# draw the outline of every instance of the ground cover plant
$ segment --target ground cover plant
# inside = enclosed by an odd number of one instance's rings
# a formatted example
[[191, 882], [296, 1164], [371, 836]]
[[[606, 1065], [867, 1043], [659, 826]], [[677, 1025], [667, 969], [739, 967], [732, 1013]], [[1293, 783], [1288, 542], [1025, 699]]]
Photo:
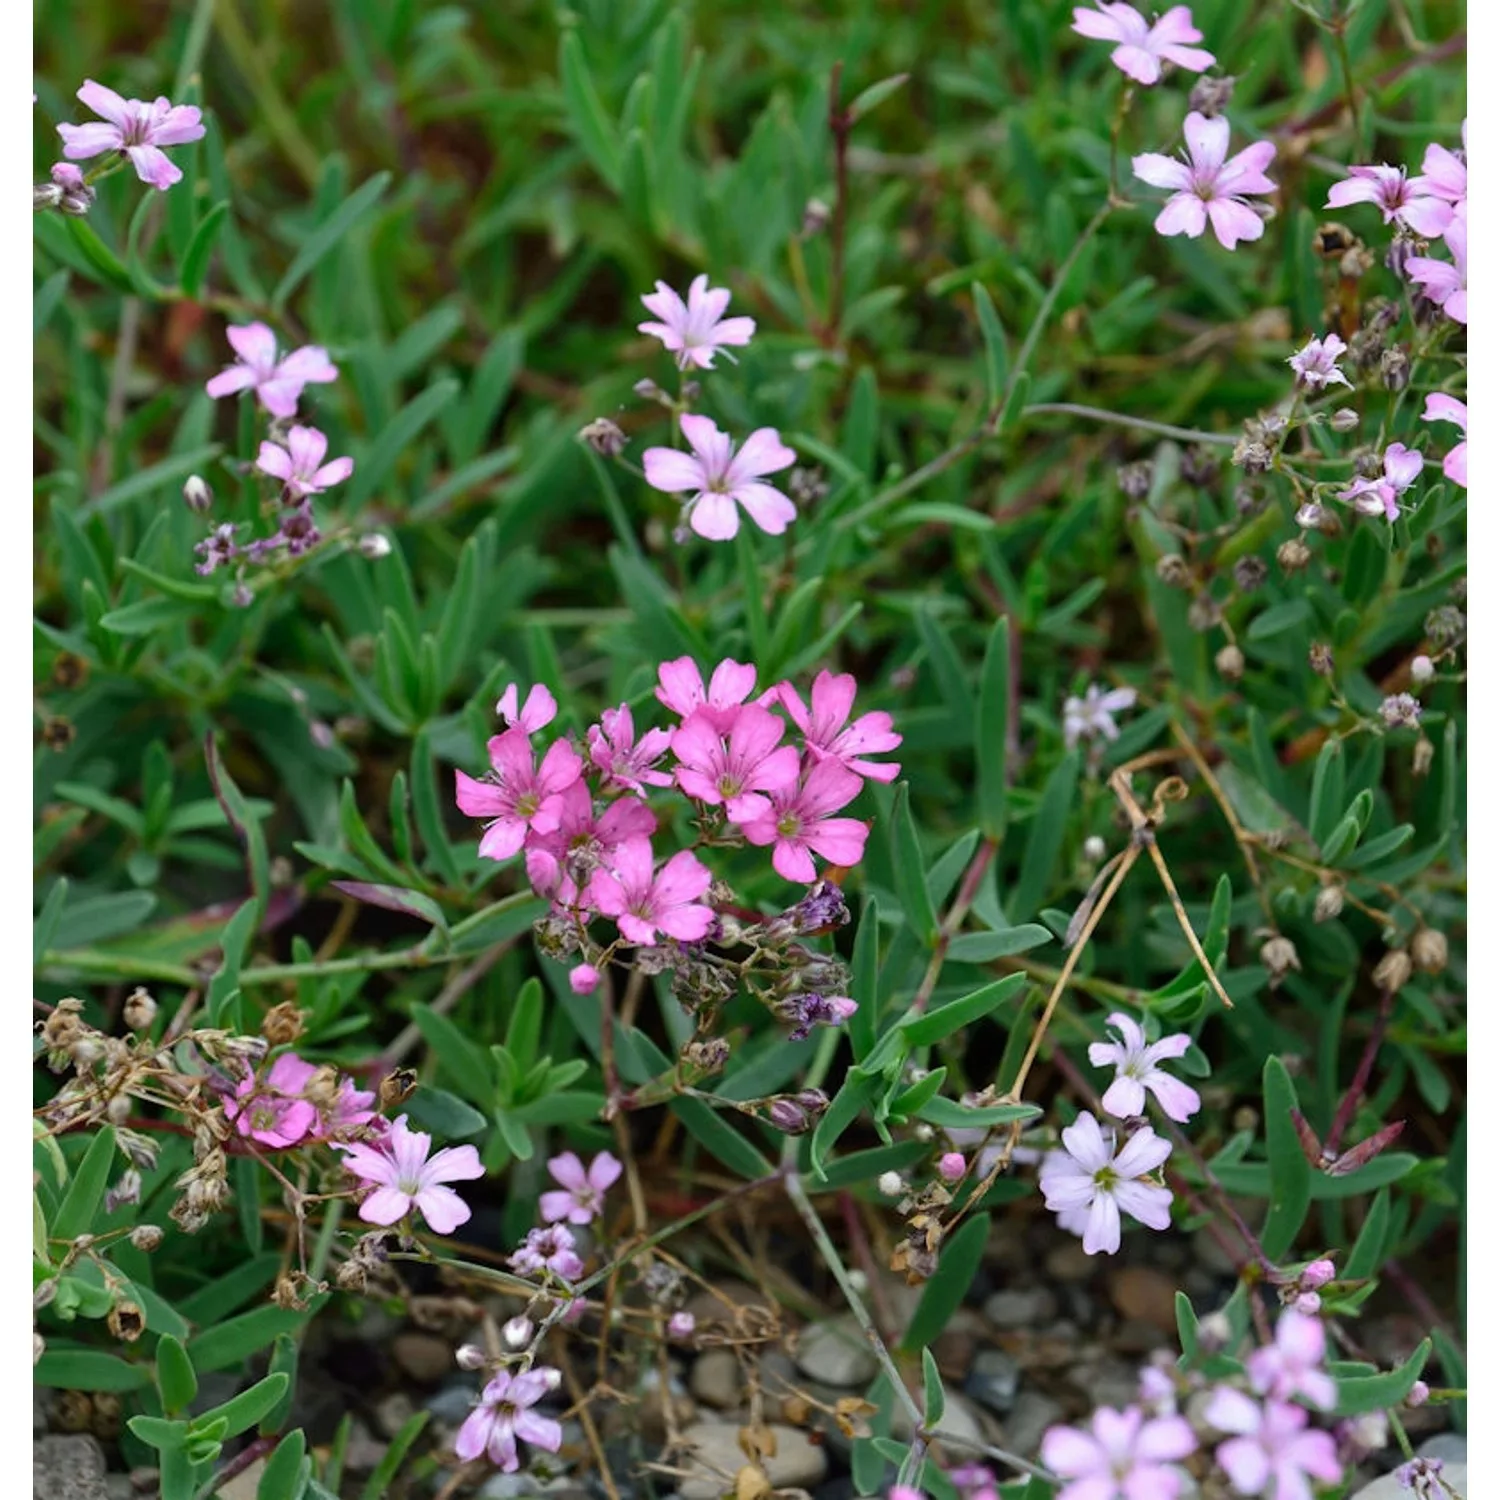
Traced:
[[34, 1321], [38, 1485], [186, 1500], [352, 1496], [929, 1496], [939, 1500], [1465, 1495], [1466, 153], [1463, 8], [1446, 0], [1205, 0], [1164, 10], [1040, 0], [801, 7], [212, 0], [129, 9], [71, 0], [39, 21], [35, 62]]

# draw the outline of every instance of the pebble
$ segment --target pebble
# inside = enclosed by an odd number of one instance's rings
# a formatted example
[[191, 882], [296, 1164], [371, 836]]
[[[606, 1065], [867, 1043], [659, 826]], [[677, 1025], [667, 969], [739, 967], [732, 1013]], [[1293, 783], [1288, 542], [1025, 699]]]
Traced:
[[1070, 1236], [1067, 1241], [1055, 1245], [1046, 1253], [1043, 1264], [1048, 1276], [1061, 1282], [1081, 1282], [1091, 1279], [1098, 1267], [1098, 1258], [1085, 1253], [1080, 1239], [1075, 1239]]
[[1122, 1317], [1149, 1322], [1169, 1335], [1175, 1333], [1175, 1283], [1165, 1273], [1148, 1267], [1120, 1266], [1111, 1269], [1105, 1279], [1110, 1300]]
[[973, 1367], [963, 1387], [965, 1394], [990, 1411], [1002, 1416], [1007, 1415], [1014, 1407], [1020, 1384], [1021, 1372], [1017, 1362], [1002, 1350], [985, 1349], [976, 1356]]
[[[1402, 1486], [1393, 1472], [1379, 1477], [1353, 1494], [1350, 1500], [1413, 1500], [1413, 1491]], [[1470, 1493], [1467, 1477], [1467, 1465], [1463, 1462], [1449, 1462], [1445, 1459], [1440, 1478], [1462, 1500], [1466, 1500]]]
[[985, 1301], [983, 1308], [984, 1315], [998, 1328], [1009, 1330], [1043, 1328], [1058, 1316], [1058, 1300], [1054, 1293], [1045, 1286], [1025, 1289], [1013, 1289], [996, 1292]]
[[[691, 1476], [681, 1481], [678, 1491], [683, 1500], [715, 1500], [724, 1490], [733, 1488], [734, 1476], [749, 1463], [738, 1441], [739, 1426], [727, 1422], [705, 1421], [691, 1424], [682, 1435], [693, 1451], [682, 1459], [682, 1466]], [[774, 1488], [802, 1487], [819, 1482], [828, 1470], [827, 1452], [796, 1428], [772, 1423], [769, 1430], [775, 1440], [775, 1453], [766, 1457], [762, 1466]]]
[[35, 1440], [33, 1446], [33, 1487], [36, 1500], [109, 1500], [105, 1482], [106, 1462], [103, 1449], [97, 1439], [87, 1434], [50, 1434]]
[[706, 1325], [735, 1327], [735, 1308], [751, 1310], [747, 1315], [756, 1322], [764, 1322], [772, 1317], [772, 1308], [767, 1294], [746, 1283], [731, 1279], [716, 1282], [714, 1292], [699, 1291], [689, 1299], [683, 1310], [693, 1315], [700, 1330]]
[[1118, 1359], [1107, 1357], [1086, 1371], [1076, 1374], [1072, 1382], [1086, 1395], [1093, 1406], [1107, 1406], [1119, 1410], [1135, 1403], [1139, 1396], [1139, 1367]]
[[375, 1437], [362, 1420], [353, 1417], [344, 1457], [344, 1467], [350, 1474], [364, 1474], [372, 1472], [376, 1468], [387, 1451], [387, 1443]]
[[33, 1394], [33, 1438], [39, 1437], [47, 1431], [47, 1416], [46, 1405], [40, 1393], [34, 1389]]
[[454, 1351], [447, 1341], [432, 1334], [409, 1330], [396, 1335], [390, 1342], [391, 1357], [401, 1371], [413, 1380], [423, 1385], [436, 1385], [454, 1369]]
[[1205, 1226], [1196, 1231], [1192, 1237], [1192, 1252], [1201, 1267], [1217, 1276], [1234, 1276], [1237, 1272], [1237, 1265], [1221, 1245], [1209, 1227]]
[[689, 1387], [692, 1395], [705, 1405], [721, 1410], [731, 1409], [738, 1405], [744, 1392], [744, 1380], [739, 1361], [730, 1349], [716, 1348], [704, 1352], [694, 1363], [690, 1376]]
[[1064, 1409], [1058, 1402], [1038, 1392], [1023, 1391], [1019, 1396], [1012, 1411], [1005, 1422], [1006, 1446], [1023, 1457], [1033, 1457], [1039, 1449], [1043, 1435], [1048, 1428], [1064, 1419]]
[[1416, 1451], [1419, 1456], [1427, 1458], [1439, 1458], [1447, 1465], [1456, 1463], [1467, 1464], [1467, 1440], [1465, 1435], [1448, 1431], [1436, 1435], [1419, 1445]]
[[990, 1343], [989, 1331], [978, 1314], [972, 1308], [960, 1307], [954, 1312], [947, 1325], [929, 1347], [942, 1375], [948, 1381], [961, 1384], [972, 1366], [977, 1348]]
[[216, 1493], [219, 1500], [256, 1500], [261, 1478], [265, 1470], [267, 1460], [259, 1457], [228, 1481], [218, 1487]]
[[454, 1384], [442, 1388], [426, 1401], [425, 1406], [439, 1421], [455, 1426], [461, 1424], [473, 1407], [477, 1392], [476, 1387], [470, 1384]]
[[1163, 1346], [1163, 1333], [1156, 1324], [1139, 1318], [1125, 1318], [1115, 1331], [1110, 1340], [1116, 1350], [1123, 1353], [1135, 1355], [1147, 1354]]
[[110, 1500], [133, 1500], [136, 1492], [128, 1474], [113, 1472], [105, 1475], [105, 1491]]
[[865, 1386], [873, 1379], [879, 1367], [877, 1358], [851, 1313], [809, 1326], [800, 1337], [796, 1357], [797, 1366], [807, 1376], [837, 1387]]
[[642, 1431], [654, 1440], [664, 1436], [667, 1430], [666, 1413], [670, 1407], [674, 1427], [679, 1430], [692, 1422], [697, 1414], [696, 1404], [688, 1394], [687, 1389], [675, 1374], [670, 1376], [667, 1391], [667, 1399], [663, 1399], [659, 1373], [653, 1368], [646, 1371], [641, 1379], [642, 1397], [636, 1410]]
[[412, 1399], [405, 1392], [396, 1392], [383, 1398], [374, 1406], [372, 1414], [376, 1430], [387, 1439], [393, 1439], [413, 1414], [415, 1409]]

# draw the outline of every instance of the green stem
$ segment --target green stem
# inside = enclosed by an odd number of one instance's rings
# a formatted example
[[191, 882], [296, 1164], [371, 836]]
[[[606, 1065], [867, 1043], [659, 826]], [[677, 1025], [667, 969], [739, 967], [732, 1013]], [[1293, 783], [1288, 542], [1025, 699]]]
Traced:
[[1022, 408], [1022, 417], [1044, 414], [1065, 414], [1132, 428], [1164, 436], [1205, 444], [1233, 447], [1237, 441], [1234, 436], [1184, 428], [1088, 406], [1070, 403], [1041, 403]]

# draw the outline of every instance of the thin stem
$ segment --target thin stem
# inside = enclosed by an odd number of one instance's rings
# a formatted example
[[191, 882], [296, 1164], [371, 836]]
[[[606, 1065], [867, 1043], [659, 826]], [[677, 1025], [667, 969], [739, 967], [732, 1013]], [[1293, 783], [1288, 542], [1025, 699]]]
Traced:
[[1331, 1161], [1337, 1157], [1342, 1138], [1352, 1120], [1365, 1091], [1378, 1051], [1384, 1040], [1387, 1027], [1394, 1010], [1395, 992], [1388, 989], [1382, 991], [1379, 1008], [1372, 1028], [1351, 1081], [1338, 1106], [1323, 1147], [1324, 1158]]
[[1076, 403], [1057, 402], [1032, 404], [1022, 409], [1022, 417], [1045, 414], [1069, 415], [1136, 429], [1162, 436], [1176, 438], [1201, 444], [1231, 447], [1238, 441], [1234, 436], [1186, 428]]

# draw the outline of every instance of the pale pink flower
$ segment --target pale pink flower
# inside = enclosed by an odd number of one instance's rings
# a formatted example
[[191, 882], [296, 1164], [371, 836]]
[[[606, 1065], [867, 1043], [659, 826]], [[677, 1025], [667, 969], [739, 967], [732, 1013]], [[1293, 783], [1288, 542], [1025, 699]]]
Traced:
[[1209, 223], [1222, 246], [1231, 251], [1238, 242], [1258, 240], [1264, 232], [1263, 220], [1245, 200], [1245, 195], [1273, 193], [1276, 186], [1264, 173], [1277, 151], [1273, 142], [1256, 142], [1226, 161], [1230, 135], [1229, 121], [1223, 116], [1208, 118], [1193, 110], [1186, 117], [1183, 129], [1190, 159], [1183, 161], [1153, 152], [1133, 158], [1133, 175], [1153, 186], [1174, 190], [1155, 222], [1155, 229], [1164, 236], [1184, 234], [1197, 239]]
[[277, 1058], [259, 1082], [252, 1076], [241, 1080], [235, 1088], [233, 1097], [224, 1099], [224, 1116], [234, 1122], [238, 1134], [277, 1149], [295, 1145], [314, 1132], [319, 1122], [318, 1109], [301, 1095], [317, 1071], [316, 1067], [291, 1053], [286, 1053]]
[[1133, 706], [1137, 696], [1134, 688], [1122, 687], [1105, 690], [1091, 683], [1084, 697], [1069, 696], [1064, 702], [1063, 727], [1065, 745], [1071, 749], [1080, 738], [1091, 739], [1097, 736], [1109, 741], [1116, 739], [1120, 732], [1112, 716]]
[[276, 418], [293, 417], [303, 388], [307, 383], [326, 383], [337, 379], [339, 373], [323, 347], [309, 344], [278, 359], [275, 332], [260, 321], [244, 325], [229, 325], [225, 334], [239, 360], [208, 381], [205, 390], [214, 399], [252, 388], [262, 406]]
[[536, 683], [529, 691], [524, 704], [518, 708], [518, 685], [512, 681], [505, 689], [496, 705], [496, 712], [508, 728], [518, 728], [528, 737], [552, 722], [556, 717], [558, 706], [554, 696], [544, 684]]
[[546, 1269], [570, 1283], [583, 1273], [583, 1262], [575, 1251], [576, 1237], [563, 1224], [555, 1223], [543, 1228], [532, 1228], [527, 1234], [522, 1244], [509, 1258], [510, 1267], [524, 1274], [535, 1274]]
[[1346, 351], [1347, 345], [1337, 334], [1329, 334], [1321, 339], [1312, 339], [1287, 361], [1296, 373], [1300, 385], [1311, 390], [1319, 390], [1330, 384], [1340, 384], [1348, 388], [1351, 384], [1335, 362]]
[[624, 940], [642, 946], [655, 946], [657, 933], [685, 942], [702, 940], [714, 922], [713, 910], [700, 902], [712, 881], [711, 872], [689, 850], [678, 851], [658, 872], [654, 871], [651, 847], [647, 839], [627, 841], [616, 852], [611, 868], [595, 870], [587, 892], [591, 903], [601, 914], [615, 918]]
[[[1450, 205], [1450, 215], [1462, 205], [1466, 213], [1467, 189], [1466, 153], [1467, 149], [1467, 120], [1460, 131], [1466, 155], [1461, 156], [1438, 144], [1429, 144], [1424, 155], [1422, 174], [1413, 181], [1413, 188], [1439, 203]], [[1412, 226], [1429, 239], [1447, 228], [1446, 220], [1429, 229]]]
[[858, 795], [864, 783], [837, 760], [818, 761], [800, 783], [795, 780], [772, 790], [761, 814], [738, 819], [747, 842], [757, 846], [772, 845], [772, 865], [787, 880], [809, 884], [818, 878], [812, 855], [816, 853], [833, 865], [850, 866], [862, 860], [869, 829], [861, 819], [832, 816]]
[[1443, 233], [1443, 239], [1453, 258], [1451, 262], [1428, 257], [1413, 257], [1406, 261], [1405, 269], [1409, 279], [1418, 284], [1427, 298], [1443, 310], [1448, 317], [1461, 324], [1467, 325], [1467, 211], [1465, 202], [1456, 208], [1452, 219]]
[[891, 716], [883, 711], [868, 712], [849, 723], [857, 687], [856, 679], [850, 674], [834, 674], [821, 670], [812, 685], [810, 710], [790, 682], [783, 682], [772, 690], [804, 737], [806, 748], [817, 758], [834, 758], [855, 774], [883, 782], [894, 780], [901, 770], [898, 763], [873, 761], [864, 757], [892, 750], [900, 746], [903, 736], [893, 731]]
[[706, 690], [699, 667], [689, 655], [660, 665], [655, 695], [663, 705], [683, 719], [700, 710], [718, 733], [727, 732], [738, 716], [742, 704], [754, 689], [757, 668], [727, 658], [716, 665]]
[[892, 1486], [888, 1493], [887, 1500], [926, 1500], [926, 1496], [921, 1490], [911, 1486], [898, 1484]]
[[1075, 8], [1072, 30], [1088, 38], [1118, 43], [1110, 60], [1129, 77], [1142, 85], [1153, 85], [1161, 78], [1163, 61], [1171, 62], [1191, 72], [1202, 72], [1214, 64], [1215, 56], [1201, 48], [1186, 44], [1201, 42], [1203, 34], [1194, 26], [1188, 6], [1175, 5], [1150, 26], [1132, 5], [1116, 0], [1097, 0], [1098, 9]]
[[639, 330], [660, 340], [666, 349], [674, 354], [679, 368], [712, 369], [715, 355], [725, 351], [725, 346], [744, 346], [750, 342], [757, 326], [750, 317], [722, 318], [732, 296], [728, 289], [709, 288], [707, 275], [699, 275], [691, 283], [686, 304], [676, 292], [658, 279], [654, 294], [643, 295], [641, 301], [658, 320], [639, 324]]
[[1193, 1043], [1190, 1035], [1183, 1033], [1163, 1037], [1155, 1043], [1147, 1043], [1142, 1027], [1127, 1014], [1117, 1012], [1109, 1015], [1106, 1023], [1118, 1032], [1120, 1040], [1092, 1043], [1089, 1047], [1089, 1060], [1095, 1067], [1115, 1066], [1116, 1077], [1102, 1097], [1103, 1109], [1123, 1120], [1145, 1114], [1145, 1092], [1153, 1093], [1166, 1116], [1179, 1123], [1186, 1122], [1202, 1105], [1197, 1091], [1163, 1071], [1157, 1064], [1166, 1059], [1181, 1057]]
[[566, 905], [576, 905], [579, 887], [600, 864], [607, 864], [618, 847], [627, 840], [649, 838], [656, 830], [656, 817], [642, 801], [633, 797], [614, 801], [598, 816], [586, 781], [580, 776], [548, 803], [545, 821], [556, 819], [556, 826], [546, 831], [534, 824], [526, 839], [525, 861], [528, 879], [536, 891]]
[[352, 458], [346, 456], [324, 463], [328, 442], [326, 435], [316, 428], [294, 425], [287, 432], [287, 447], [267, 441], [262, 442], [255, 466], [262, 471], [282, 481], [291, 500], [298, 500], [320, 492], [349, 478], [354, 466]]
[[352, 1078], [345, 1077], [341, 1081], [332, 1105], [322, 1114], [322, 1130], [325, 1135], [345, 1129], [372, 1124], [378, 1119], [380, 1127], [388, 1128], [388, 1123], [378, 1115], [375, 1107], [377, 1100], [374, 1091], [359, 1090]]
[[1252, 1388], [1258, 1393], [1278, 1400], [1289, 1401], [1299, 1396], [1316, 1409], [1329, 1411], [1338, 1403], [1335, 1382], [1323, 1368], [1326, 1355], [1326, 1334], [1321, 1318], [1306, 1315], [1290, 1306], [1279, 1317], [1273, 1344], [1256, 1349], [1247, 1359], [1246, 1368]]
[[163, 96], [152, 102], [128, 100], [90, 79], [78, 89], [76, 97], [102, 118], [104, 123], [93, 122], [82, 125], [58, 124], [57, 129], [64, 142], [64, 155], [71, 160], [87, 159], [114, 150], [127, 154], [140, 180], [163, 191], [182, 179], [182, 173], [159, 148], [192, 142], [205, 136], [200, 110], [195, 106], [174, 106]]
[[1081, 1112], [1073, 1124], [1061, 1131], [1062, 1152], [1051, 1154], [1043, 1163], [1040, 1182], [1047, 1208], [1075, 1215], [1086, 1208], [1088, 1216], [1082, 1235], [1084, 1251], [1089, 1254], [1118, 1252], [1121, 1240], [1121, 1209], [1150, 1228], [1164, 1231], [1169, 1225], [1172, 1196], [1169, 1189], [1141, 1179], [1161, 1166], [1171, 1153], [1170, 1143], [1158, 1137], [1150, 1127], [1141, 1128], [1116, 1152], [1113, 1133], [1106, 1134], [1091, 1113]]
[[561, 1189], [542, 1193], [539, 1202], [541, 1216], [547, 1223], [563, 1220], [579, 1225], [588, 1224], [602, 1212], [604, 1194], [622, 1175], [622, 1164], [606, 1150], [596, 1156], [586, 1170], [579, 1156], [570, 1151], [548, 1160], [548, 1170]]
[[561, 1448], [563, 1433], [560, 1422], [530, 1409], [561, 1383], [559, 1371], [545, 1366], [522, 1373], [501, 1370], [484, 1386], [479, 1403], [463, 1422], [454, 1440], [454, 1452], [465, 1462], [485, 1455], [505, 1473], [515, 1473], [520, 1467], [517, 1439], [554, 1454]]
[[698, 710], [691, 714], [672, 735], [672, 750], [677, 759], [676, 780], [683, 793], [709, 805], [723, 805], [730, 821], [742, 824], [764, 817], [771, 806], [764, 794], [796, 783], [800, 762], [795, 748], [780, 743], [786, 728], [782, 721], [757, 703], [741, 706], [726, 736], [716, 726], [712, 717]]
[[1244, 1496], [1261, 1496], [1271, 1492], [1276, 1500], [1312, 1500], [1313, 1490], [1309, 1478], [1332, 1484], [1343, 1477], [1333, 1437], [1325, 1432], [1308, 1429], [1308, 1412], [1298, 1406], [1270, 1399], [1263, 1407], [1241, 1392], [1223, 1385], [1214, 1391], [1203, 1413], [1205, 1420], [1233, 1436], [1215, 1449], [1215, 1458], [1235, 1489]]
[[1449, 422], [1459, 427], [1465, 434], [1465, 440], [1459, 443], [1448, 452], [1443, 461], [1443, 473], [1453, 482], [1466, 489], [1467, 485], [1466, 451], [1467, 411], [1466, 403], [1444, 393], [1428, 394], [1422, 420]]
[[478, 849], [482, 857], [497, 860], [509, 858], [521, 848], [530, 830], [542, 835], [558, 830], [563, 806], [560, 794], [580, 778], [583, 764], [576, 750], [565, 739], [552, 743], [537, 767], [527, 735], [515, 727], [487, 741], [492, 770], [490, 781], [477, 781], [459, 770], [456, 774], [456, 804], [466, 815], [489, 820]]
[[782, 443], [776, 430], [767, 427], [754, 430], [736, 453], [730, 438], [708, 418], [690, 413], [682, 415], [681, 426], [692, 452], [666, 447], [647, 448], [642, 459], [647, 482], [662, 492], [687, 495], [687, 521], [692, 530], [708, 540], [732, 539], [739, 530], [739, 507], [743, 507], [758, 527], [772, 535], [780, 535], [796, 517], [796, 507], [782, 492], [760, 480], [796, 462], [796, 453]]
[[603, 784], [645, 797], [644, 785], [666, 786], [672, 783], [672, 775], [654, 767], [670, 746], [671, 730], [653, 727], [636, 738], [631, 709], [623, 702], [618, 709], [606, 709], [601, 713], [599, 725], [590, 725], [587, 734], [590, 761], [603, 775]]
[[1186, 1419], [1176, 1416], [1149, 1419], [1134, 1405], [1122, 1410], [1100, 1407], [1093, 1412], [1089, 1430], [1065, 1426], [1050, 1427], [1042, 1438], [1041, 1457], [1044, 1464], [1068, 1482], [1057, 1492], [1057, 1500], [1174, 1500], [1181, 1490], [1182, 1476], [1172, 1464], [1194, 1453], [1198, 1441]]
[[1376, 479], [1358, 479], [1339, 494], [1339, 498], [1351, 502], [1356, 510], [1369, 515], [1382, 515], [1393, 523], [1399, 515], [1398, 499], [1420, 476], [1423, 466], [1422, 455], [1400, 443], [1393, 443], [1386, 448], [1383, 458], [1383, 474]]
[[379, 1150], [362, 1144], [338, 1145], [350, 1173], [377, 1188], [360, 1204], [359, 1217], [366, 1222], [384, 1226], [394, 1224], [415, 1211], [420, 1213], [430, 1228], [438, 1234], [450, 1234], [472, 1216], [469, 1208], [446, 1183], [481, 1178], [486, 1174], [475, 1147], [467, 1144], [431, 1152], [431, 1135], [409, 1129], [405, 1114], [395, 1119]]
[[1341, 208], [1365, 201], [1380, 207], [1385, 224], [1399, 222], [1429, 239], [1441, 233], [1451, 218], [1452, 208], [1437, 198], [1426, 195], [1420, 179], [1408, 180], [1404, 167], [1380, 164], [1354, 166], [1349, 169], [1349, 176], [1331, 186], [1325, 208]]
[[669, 1338], [676, 1340], [684, 1340], [691, 1337], [696, 1328], [696, 1316], [688, 1311], [680, 1311], [675, 1313], [669, 1318], [666, 1331]]

